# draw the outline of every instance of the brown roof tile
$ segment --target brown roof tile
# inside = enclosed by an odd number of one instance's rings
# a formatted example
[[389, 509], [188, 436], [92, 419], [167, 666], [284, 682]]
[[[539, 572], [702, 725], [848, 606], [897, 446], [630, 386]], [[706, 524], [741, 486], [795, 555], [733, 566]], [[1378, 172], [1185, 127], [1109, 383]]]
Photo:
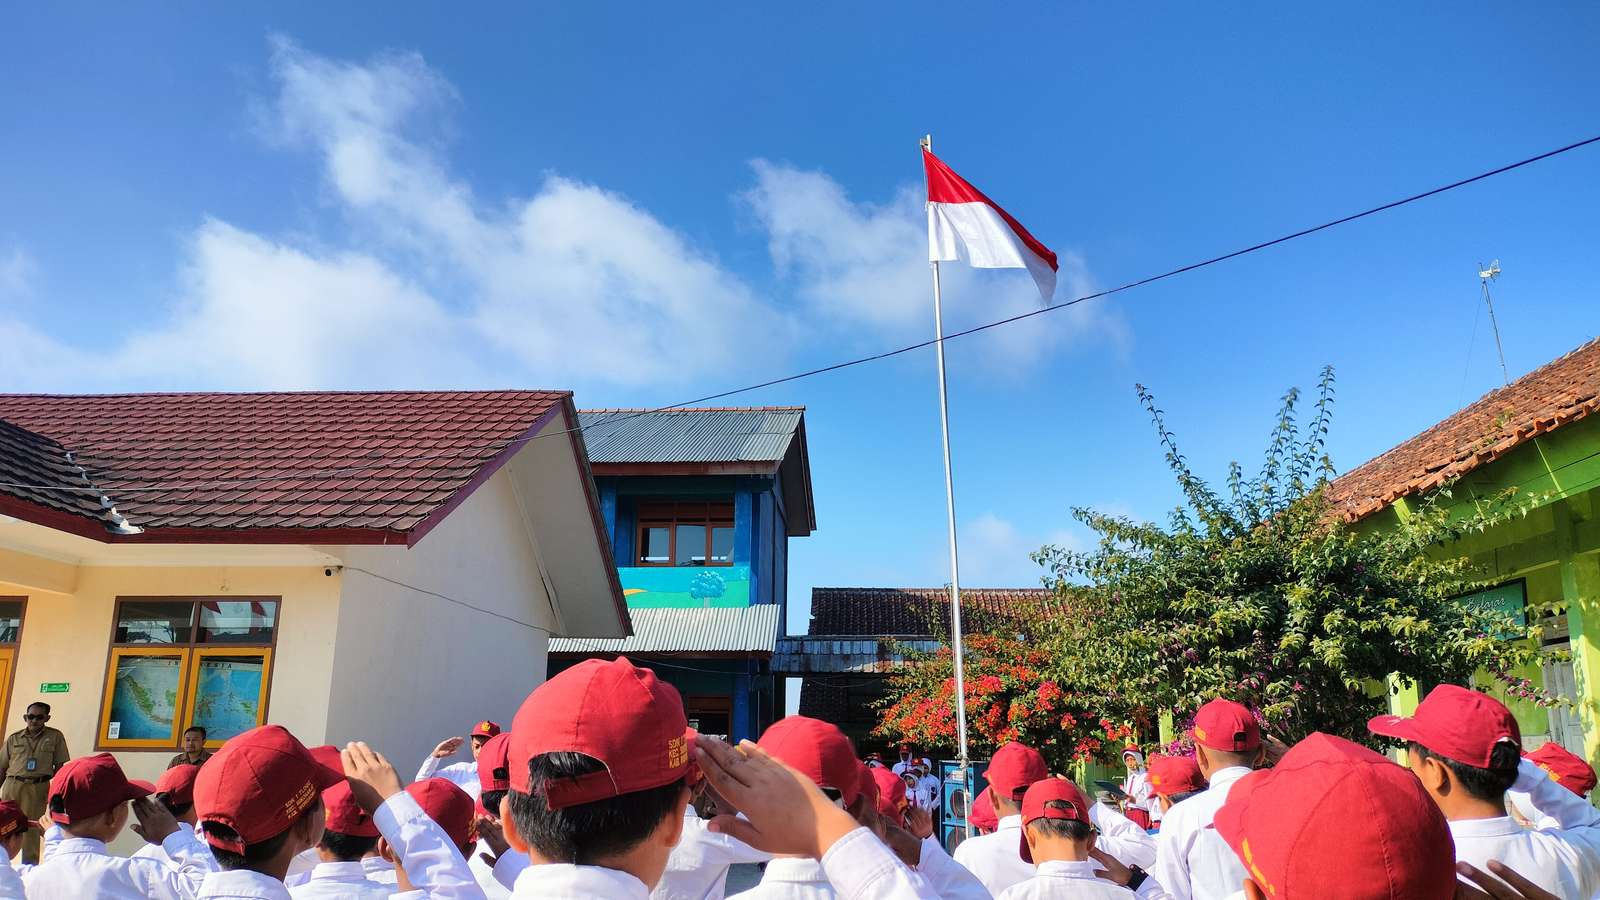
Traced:
[[[568, 392], [545, 391], [193, 393], [112, 395], [0, 395], [0, 483], [50, 486], [63, 477], [53, 455], [72, 451], [94, 485], [112, 499], [130, 522], [148, 530], [142, 539], [159, 540], [163, 529], [238, 531], [265, 528], [304, 530], [356, 529], [400, 535], [419, 525], [463, 489], [503, 449], [571, 401]], [[0, 499], [7, 497], [98, 520], [99, 503], [68, 492], [0, 487]]]
[[[932, 622], [949, 622], [949, 588], [814, 588], [812, 592], [811, 619], [807, 634], [885, 637], [933, 636]], [[963, 631], [977, 630], [984, 620], [992, 621], [1038, 611], [1053, 604], [1053, 593], [1045, 588], [1017, 589], [963, 588], [962, 593]]]
[[1331, 484], [1327, 496], [1334, 512], [1349, 521], [1359, 520], [1388, 506], [1398, 498], [1426, 492], [1495, 460], [1532, 438], [1588, 415], [1600, 407], [1600, 339], [1588, 343], [1516, 380], [1508, 386], [1497, 389], [1413, 438], [1341, 476]]

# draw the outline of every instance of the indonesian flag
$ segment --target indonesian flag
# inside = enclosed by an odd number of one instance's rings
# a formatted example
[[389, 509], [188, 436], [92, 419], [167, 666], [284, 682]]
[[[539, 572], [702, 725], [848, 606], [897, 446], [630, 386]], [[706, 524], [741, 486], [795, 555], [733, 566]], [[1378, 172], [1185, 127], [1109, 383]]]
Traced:
[[929, 261], [963, 260], [976, 268], [1026, 268], [1035, 280], [1044, 302], [1048, 304], [1053, 297], [1058, 269], [1057, 255], [1031, 235], [1018, 221], [924, 148], [923, 153], [928, 191]]

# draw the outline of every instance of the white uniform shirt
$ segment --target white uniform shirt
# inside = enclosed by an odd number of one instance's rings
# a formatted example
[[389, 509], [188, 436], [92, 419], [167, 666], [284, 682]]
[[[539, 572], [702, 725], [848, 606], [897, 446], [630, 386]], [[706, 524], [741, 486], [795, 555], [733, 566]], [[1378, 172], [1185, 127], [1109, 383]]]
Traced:
[[[175, 865], [161, 845], [157, 844], [146, 843], [131, 855], [135, 857], [153, 859], [169, 865]], [[216, 868], [209, 844], [197, 833], [194, 827], [184, 822], [178, 822], [179, 829], [195, 837], [197, 842], [207, 857], [212, 857], [213, 862], [212, 869]]]
[[679, 842], [669, 857], [664, 875], [650, 894], [652, 900], [721, 900], [725, 895], [726, 877], [731, 864], [758, 863], [771, 860], [773, 855], [755, 849], [734, 838], [711, 831], [692, 806], [688, 806], [684, 815], [684, 829]]
[[1093, 803], [1090, 807], [1090, 820], [1099, 832], [1095, 847], [1112, 856], [1127, 866], [1150, 870], [1154, 865], [1157, 853], [1155, 838], [1119, 811], [1101, 803]]
[[1159, 800], [1153, 792], [1146, 769], [1141, 768], [1129, 772], [1123, 780], [1122, 788], [1129, 796], [1131, 805], [1147, 810], [1152, 818], [1152, 822], [1160, 821], [1162, 816]]
[[1099, 868], [1093, 860], [1079, 862], [1051, 860], [1038, 864], [1035, 876], [1014, 886], [997, 896], [996, 900], [1130, 900], [1136, 896], [1127, 888], [1097, 877], [1095, 873]]
[[402, 790], [388, 798], [374, 813], [373, 821], [383, 837], [395, 851], [416, 891], [393, 895], [434, 900], [482, 900], [482, 892], [465, 860], [441, 827], [430, 819], [411, 795]]
[[1012, 815], [999, 819], [995, 832], [967, 838], [955, 850], [954, 859], [972, 872], [991, 894], [998, 895], [1008, 888], [1033, 877], [1035, 869], [1033, 865], [1022, 860], [1020, 855], [1021, 829], [1021, 815]]
[[293, 900], [386, 900], [393, 892], [392, 887], [369, 880], [361, 861], [339, 861], [335, 862], [322, 862], [313, 868], [309, 879], [303, 883], [288, 889]]
[[441, 766], [442, 760], [434, 757], [430, 754], [421, 765], [414, 781], [423, 781], [433, 777], [445, 778], [463, 789], [476, 801], [482, 792], [476, 760]]
[[1212, 773], [1208, 789], [1171, 807], [1166, 814], [1156, 840], [1157, 858], [1152, 873], [1173, 900], [1223, 900], [1241, 889], [1246, 872], [1238, 857], [1214, 829], [1213, 822], [1216, 811], [1222, 806], [1233, 783], [1251, 772], [1247, 767], [1228, 767]]
[[830, 900], [838, 896], [820, 862], [811, 859], [777, 858], [767, 863], [761, 882], [752, 889], [735, 895], [735, 900], [780, 900]]
[[188, 900], [196, 895], [205, 876], [216, 864], [192, 833], [178, 830], [164, 839], [163, 848], [176, 866], [148, 858], [119, 857], [108, 854], [105, 843], [94, 839], [69, 836], [56, 846], [50, 856], [23, 877], [27, 895], [34, 900], [75, 900], [86, 897], [108, 900]]
[[1458, 861], [1465, 861], [1485, 871], [1487, 860], [1495, 859], [1559, 897], [1586, 900], [1600, 893], [1600, 810], [1550, 779], [1545, 771], [1524, 758], [1510, 796], [1516, 805], [1533, 809], [1538, 830], [1523, 829], [1510, 816], [1449, 822]]
[[940, 809], [941, 803], [942, 781], [935, 776], [925, 775], [918, 782], [917, 789], [919, 806], [930, 811]]
[[467, 862], [486, 900], [505, 900], [511, 896], [511, 890], [517, 875], [530, 864], [527, 856], [509, 848], [501, 855], [493, 866], [483, 860], [482, 854], [492, 852], [488, 844], [480, 840], [469, 855]]
[[7, 900], [25, 900], [25, 895], [22, 877], [17, 870], [13, 868], [10, 858], [0, 854], [0, 898]]
[[942, 900], [991, 900], [991, 894], [978, 878], [956, 861], [946, 852], [938, 839], [932, 835], [922, 840], [920, 858], [916, 871]]
[[207, 874], [196, 897], [212, 900], [292, 900], [291, 894], [282, 882], [269, 876], [249, 870], [215, 871]]

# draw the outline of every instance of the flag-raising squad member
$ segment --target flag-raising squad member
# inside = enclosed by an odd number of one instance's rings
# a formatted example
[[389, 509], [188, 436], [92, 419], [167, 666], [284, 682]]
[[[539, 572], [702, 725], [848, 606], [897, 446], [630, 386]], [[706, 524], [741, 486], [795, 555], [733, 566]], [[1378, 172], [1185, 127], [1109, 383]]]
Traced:
[[[480, 785], [476, 761], [484, 745], [502, 730], [499, 724], [489, 720], [481, 720], [475, 724], [466, 741], [459, 737], [452, 737], [441, 741], [419, 767], [415, 781], [422, 781], [434, 777], [443, 777], [465, 790], [475, 799], [478, 795]], [[458, 753], [464, 743], [469, 745], [473, 761], [441, 765], [443, 760]]]

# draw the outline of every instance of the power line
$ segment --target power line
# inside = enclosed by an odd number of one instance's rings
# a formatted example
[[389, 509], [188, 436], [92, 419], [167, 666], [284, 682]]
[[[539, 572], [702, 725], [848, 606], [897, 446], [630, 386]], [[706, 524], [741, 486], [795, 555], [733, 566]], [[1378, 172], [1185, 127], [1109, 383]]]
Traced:
[[[667, 405], [607, 418], [604, 422], [510, 439], [502, 443], [484, 445], [475, 449], [491, 456], [539, 438], [579, 433], [600, 424], [671, 412], [678, 409], [747, 393], [890, 358], [1013, 323], [1141, 287], [1233, 259], [1441, 194], [1600, 142], [1599, 134], [1466, 178], [1226, 253], [1062, 302], [909, 345]], [[190, 489], [261, 482], [310, 480], [341, 476], [383, 467], [386, 463], [373, 463], [267, 476], [250, 476], [186, 482], [143, 481], [146, 487], [118, 486], [111, 488], [121, 495], [136, 491]], [[99, 489], [0, 482], [0, 488], [97, 493]], [[402, 461], [417, 461], [435, 458], [460, 458], [473, 448], [446, 453], [414, 455], [398, 458]]]

